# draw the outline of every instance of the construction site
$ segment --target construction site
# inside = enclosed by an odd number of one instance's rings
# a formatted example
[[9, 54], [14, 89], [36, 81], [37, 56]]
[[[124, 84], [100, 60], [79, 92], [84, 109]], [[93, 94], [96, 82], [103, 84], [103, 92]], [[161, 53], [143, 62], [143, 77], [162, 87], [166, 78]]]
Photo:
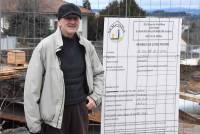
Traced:
[[[20, 0], [0, 0], [0, 31], [0, 105], [0, 134], [28, 134], [24, 112], [24, 104], [23, 100], [24, 94], [24, 87], [26, 72], [33, 50], [42, 39], [55, 31], [57, 27], [57, 19], [56, 15], [59, 6], [68, 1], [58, 0], [30, 0], [26, 1]], [[154, 14], [146, 13], [146, 17], [153, 17], [151, 16], [160, 17], [179, 17], [183, 19], [183, 31], [180, 56], [180, 78], [179, 111], [179, 134], [198, 134], [200, 131], [200, 76], [200, 43], [199, 45], [200, 33], [194, 33], [190, 28], [195, 26], [200, 29], [200, 15], [196, 15], [192, 17], [187, 13], [179, 12], [181, 13], [167, 13], [161, 16], [162, 11]], [[109, 13], [103, 14], [98, 14], [87, 8], [81, 5], [80, 7], [82, 15], [81, 25], [78, 31], [79, 33], [87, 38], [91, 38], [91, 42], [95, 47], [102, 64], [103, 62], [103, 41], [101, 33], [100, 22], [101, 17], [111, 17], [116, 16]], [[88, 114], [89, 120], [89, 134], [100, 134], [101, 124], [101, 107], [99, 107]], [[95, 24], [89, 23], [89, 19], [92, 15], [96, 19]], [[87, 31], [92, 27], [95, 29], [94, 37], [92, 41], [91, 31]], [[195, 36], [196, 41], [189, 41]], [[190, 18], [197, 23], [189, 22]], [[127, 16], [131, 18], [135, 16]], [[121, 16], [119, 12], [119, 17]]]

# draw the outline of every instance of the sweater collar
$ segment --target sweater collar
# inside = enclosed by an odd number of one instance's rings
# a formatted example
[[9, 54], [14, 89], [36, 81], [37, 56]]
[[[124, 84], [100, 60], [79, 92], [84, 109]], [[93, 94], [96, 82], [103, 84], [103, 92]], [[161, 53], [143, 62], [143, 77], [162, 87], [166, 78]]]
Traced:
[[[55, 46], [56, 52], [61, 50], [61, 49], [63, 45], [63, 43], [61, 31], [59, 27], [58, 27], [55, 33], [54, 32], [55, 36], [56, 40], [55, 39], [56, 43], [56, 48]], [[81, 34], [76, 33], [79, 39], [79, 43], [85, 47], [85, 46], [84, 43], [85, 45], [84, 40], [82, 36], [79, 35]]]

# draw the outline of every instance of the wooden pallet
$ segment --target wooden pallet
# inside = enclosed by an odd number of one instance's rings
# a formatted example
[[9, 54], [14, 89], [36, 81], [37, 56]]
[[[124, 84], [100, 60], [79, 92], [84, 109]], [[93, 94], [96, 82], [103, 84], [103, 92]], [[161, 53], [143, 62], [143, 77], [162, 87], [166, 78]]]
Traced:
[[10, 79], [16, 76], [20, 73], [25, 71], [27, 69], [27, 65], [23, 65], [25, 66], [4, 66], [0, 68], [0, 80]]
[[7, 54], [7, 63], [10, 64], [17, 65], [21, 65], [25, 64], [26, 60], [26, 55], [24, 51], [18, 50], [9, 50]]

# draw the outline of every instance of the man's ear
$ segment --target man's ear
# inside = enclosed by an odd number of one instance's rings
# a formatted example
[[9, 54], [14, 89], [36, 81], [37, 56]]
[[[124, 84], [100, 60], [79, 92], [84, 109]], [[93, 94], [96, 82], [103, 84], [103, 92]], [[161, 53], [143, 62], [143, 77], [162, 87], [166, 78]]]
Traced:
[[61, 20], [58, 20], [57, 25], [59, 28], [61, 26], [60, 21]]

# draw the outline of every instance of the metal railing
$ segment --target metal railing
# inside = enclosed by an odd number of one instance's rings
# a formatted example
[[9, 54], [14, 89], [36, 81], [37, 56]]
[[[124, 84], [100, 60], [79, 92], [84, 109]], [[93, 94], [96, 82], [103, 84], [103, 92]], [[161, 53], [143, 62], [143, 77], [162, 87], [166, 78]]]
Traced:
[[200, 45], [188, 45], [185, 47], [185, 51], [181, 51], [181, 60], [188, 59], [200, 58]]

